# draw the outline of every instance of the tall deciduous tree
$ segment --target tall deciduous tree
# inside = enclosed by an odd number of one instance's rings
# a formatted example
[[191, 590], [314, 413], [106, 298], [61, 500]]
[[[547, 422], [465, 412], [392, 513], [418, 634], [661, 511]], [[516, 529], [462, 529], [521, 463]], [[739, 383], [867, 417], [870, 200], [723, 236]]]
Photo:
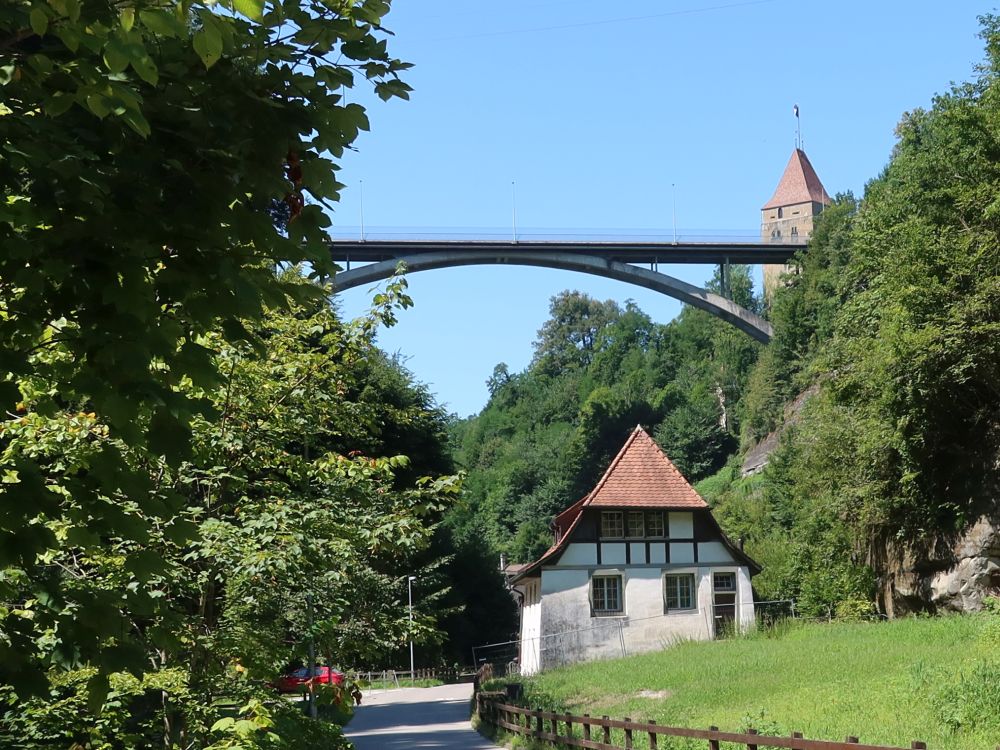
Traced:
[[[363, 108], [343, 98], [357, 78], [367, 79], [383, 98], [408, 95], [397, 74], [407, 66], [389, 55], [381, 22], [390, 5], [384, 0], [87, 1], [73, 0], [17, 0], [0, 5], [0, 412], [4, 414], [0, 530], [0, 565], [10, 569], [0, 584], [0, 598], [11, 603], [14, 591], [28, 594], [0, 611], [0, 678], [23, 689], [40, 686], [39, 665], [96, 664], [95, 688], [117, 667], [143, 668], [127, 647], [136, 633], [123, 611], [160, 606], [140, 583], [150, 562], [141, 552], [153, 529], [167, 530], [186, 498], [160, 479], [190, 454], [190, 422], [194, 415], [217, 419], [217, 406], [184, 384], [213, 388], [221, 379], [205, 336], [218, 330], [229, 343], [255, 339], [244, 323], [298, 295], [316, 296], [319, 288], [286, 282], [272, 272], [277, 264], [305, 261], [318, 277], [332, 272], [323, 229], [330, 221], [322, 209], [338, 198], [335, 161], [368, 124]], [[113, 537], [134, 540], [122, 548], [123, 589], [84, 593], [43, 556], [62, 542], [62, 533], [90, 549]], [[107, 442], [74, 462], [45, 447], [45, 420], [58, 414], [68, 430], [107, 431]], [[287, 235], [277, 229], [270, 210], [278, 202], [287, 207]], [[16, 433], [33, 425], [41, 430], [37, 450]], [[52, 527], [61, 518], [68, 530]]]

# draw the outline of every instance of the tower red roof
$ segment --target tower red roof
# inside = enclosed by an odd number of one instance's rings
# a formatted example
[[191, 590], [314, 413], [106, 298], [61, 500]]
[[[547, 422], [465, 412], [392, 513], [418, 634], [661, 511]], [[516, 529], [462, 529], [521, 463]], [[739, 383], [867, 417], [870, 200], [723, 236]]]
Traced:
[[791, 157], [780, 181], [771, 199], [763, 206], [761, 210], [810, 202], [816, 202], [829, 205], [831, 200], [804, 151], [796, 148]]

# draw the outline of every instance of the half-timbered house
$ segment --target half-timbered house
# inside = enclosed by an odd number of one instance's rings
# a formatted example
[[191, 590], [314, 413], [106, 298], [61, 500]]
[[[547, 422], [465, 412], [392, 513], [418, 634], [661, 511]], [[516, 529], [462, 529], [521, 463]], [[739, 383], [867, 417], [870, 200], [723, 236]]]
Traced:
[[559, 664], [658, 649], [680, 640], [711, 639], [732, 628], [748, 628], [754, 621], [754, 605], [750, 579], [761, 568], [722, 532], [708, 506], [643, 428], [636, 428], [593, 490], [554, 519], [555, 542], [539, 559], [517, 571], [510, 580], [521, 602], [520, 669], [525, 675]]

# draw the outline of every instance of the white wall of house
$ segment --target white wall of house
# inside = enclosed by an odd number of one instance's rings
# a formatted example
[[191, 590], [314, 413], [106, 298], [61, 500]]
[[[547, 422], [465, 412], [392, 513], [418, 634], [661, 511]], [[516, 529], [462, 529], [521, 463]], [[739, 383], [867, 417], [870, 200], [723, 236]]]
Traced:
[[538, 578], [528, 579], [523, 585], [518, 587], [522, 595], [521, 620], [521, 637], [519, 653], [519, 657], [522, 673], [527, 674], [534, 674], [541, 669], [540, 656], [541, 610], [541, 580]]
[[747, 567], [741, 565], [737, 572], [738, 594], [738, 621], [743, 632], [747, 631], [753, 627], [755, 623], [755, 612], [753, 594], [750, 574]]
[[[655, 540], [609, 539], [569, 543], [554, 565], [541, 569], [539, 578], [530, 579], [520, 586], [524, 592], [520, 654], [521, 670], [525, 675], [563, 664], [663, 649], [680, 641], [712, 639], [725, 622], [717, 614], [735, 615], [736, 625], [742, 631], [754, 624], [754, 607], [749, 570], [736, 560], [722, 541], [694, 541], [693, 515], [688, 512], [669, 512], [666, 519], [666, 536]], [[620, 614], [593, 615], [591, 582], [594, 575], [621, 576], [624, 611]], [[665, 576], [679, 574], [693, 576], [693, 608], [666, 611]], [[719, 600], [725, 605], [716, 610], [715, 572], [735, 575], [735, 609], [733, 603], [732, 575], [728, 577], [728, 589]]]
[[[668, 565], [646, 564], [635, 566], [616, 565], [552, 567], [541, 570], [540, 602], [527, 597], [522, 617], [521, 668], [525, 675], [564, 664], [658, 650], [685, 640], [708, 640], [715, 636], [713, 573], [734, 572], [737, 580], [736, 615], [740, 629], [750, 628], [755, 620], [749, 570], [730, 561], [728, 565], [674, 564]], [[610, 616], [591, 616], [591, 577], [595, 575], [622, 575], [624, 590], [624, 614]], [[668, 574], [693, 574], [696, 608], [689, 610], [665, 612], [664, 577]]]

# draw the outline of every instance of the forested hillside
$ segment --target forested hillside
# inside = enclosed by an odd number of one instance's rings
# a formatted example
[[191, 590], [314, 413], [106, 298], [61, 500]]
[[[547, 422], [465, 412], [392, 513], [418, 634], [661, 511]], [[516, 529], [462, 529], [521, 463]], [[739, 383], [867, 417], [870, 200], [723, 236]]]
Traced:
[[[533, 361], [524, 373], [510, 373], [503, 363], [497, 366], [489, 382], [490, 402], [479, 416], [453, 427], [458, 463], [468, 470], [464, 504], [449, 517], [460, 538], [485, 537], [495, 549], [523, 562], [532, 559], [551, 544], [548, 520], [590, 489], [636, 423], [646, 425], [686, 475], [698, 479], [718, 470], [738, 446], [740, 402], [760, 347], [748, 337], [703, 311], [687, 308], [669, 324], [655, 323], [630, 300], [624, 306], [567, 291], [552, 299], [550, 318], [538, 333]], [[747, 268], [735, 267], [731, 276], [736, 300], [752, 309], [759, 309]]]
[[915, 609], [976, 608], [985, 592], [1000, 589], [1000, 481], [1000, 244], [997, 195], [1000, 184], [1000, 26], [993, 16], [982, 19], [988, 56], [976, 79], [935, 98], [931, 109], [905, 113], [897, 129], [898, 141], [886, 170], [870, 183], [860, 204], [846, 197], [824, 216], [811, 245], [775, 301], [772, 317], [777, 335], [760, 360], [745, 402], [747, 438], [757, 438], [781, 421], [782, 403], [814, 384], [819, 386], [760, 478], [719, 484], [718, 501], [729, 529], [755, 539], [750, 548], [769, 566], [759, 584], [775, 595], [797, 595], [817, 610], [828, 607], [850, 610], [875, 600], [888, 614]]
[[[534, 360], [525, 372], [513, 374], [500, 364], [490, 382], [491, 401], [479, 416], [454, 428], [457, 461], [469, 471], [466, 508], [452, 520], [463, 533], [482, 533], [496, 548], [524, 561], [548, 545], [550, 516], [586, 491], [635, 422], [642, 422], [706, 498], [730, 535], [747, 539], [747, 551], [765, 566], [755, 582], [759, 598], [795, 597], [805, 613], [854, 615], [878, 606], [885, 612], [979, 607], [983, 593], [1000, 588], [1000, 228], [1000, 24], [990, 15], [982, 19], [988, 57], [973, 80], [936, 97], [930, 109], [904, 113], [897, 130], [898, 142], [884, 171], [869, 183], [862, 200], [841, 194], [818, 220], [809, 248], [797, 257], [767, 312], [777, 333], [762, 349], [723, 323], [690, 308], [666, 326], [652, 321], [632, 304], [602, 303], [569, 291], [553, 299], [551, 318], [539, 332]], [[742, 454], [784, 423], [792, 401], [797, 406], [763, 472], [741, 477]], [[750, 308], [756, 305], [742, 270], [735, 299]]]

